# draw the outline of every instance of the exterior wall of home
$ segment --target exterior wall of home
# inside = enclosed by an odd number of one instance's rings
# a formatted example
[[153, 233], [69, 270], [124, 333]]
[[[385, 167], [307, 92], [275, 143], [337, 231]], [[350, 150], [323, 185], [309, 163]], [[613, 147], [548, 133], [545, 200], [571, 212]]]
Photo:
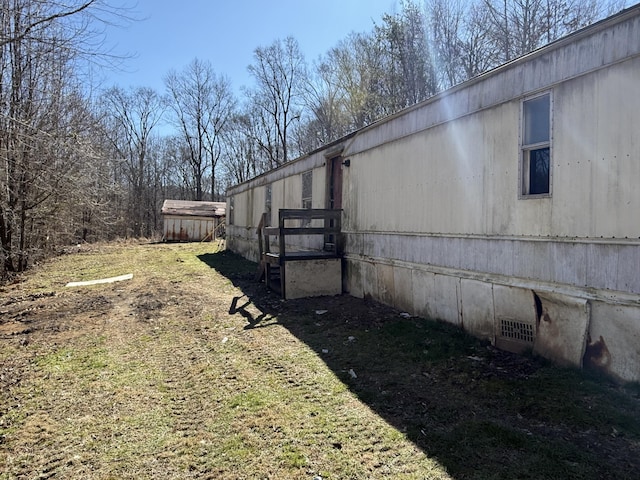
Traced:
[[[623, 380], [640, 380], [640, 142], [636, 134], [640, 114], [640, 6], [620, 14], [366, 128], [343, 140], [342, 154], [351, 164], [343, 169], [343, 228], [345, 239], [345, 288], [352, 296], [372, 298], [415, 314], [449, 321], [501, 347], [517, 351], [530, 349], [559, 363], [600, 369]], [[525, 199], [519, 196], [522, 101], [535, 94], [551, 93], [552, 126], [551, 151], [551, 195]], [[229, 195], [248, 204], [266, 182], [272, 182], [274, 222], [279, 208], [300, 206], [301, 172], [314, 167], [314, 204], [324, 208], [327, 176], [323, 152], [318, 152], [230, 190]], [[255, 233], [243, 237], [242, 224], [229, 234], [229, 247], [246, 255], [256, 241]]]
[[[278, 220], [278, 209], [283, 208], [302, 208], [302, 174], [308, 171], [313, 170], [312, 195], [312, 208], [325, 208], [326, 196], [326, 161], [322, 153], [316, 153], [280, 168], [264, 174], [244, 184], [234, 187], [228, 192], [228, 196], [233, 195], [234, 211], [234, 219], [233, 224], [227, 225], [227, 247], [249, 259], [255, 261], [259, 260], [257, 237], [257, 229], [262, 215], [265, 211], [266, 186], [271, 185], [272, 192], [270, 224], [276, 227]], [[295, 249], [315, 249], [322, 248], [322, 239], [317, 236], [311, 237], [291, 237], [287, 239], [296, 242]], [[272, 238], [272, 251], [277, 250], [277, 239]], [[230, 199], [226, 207], [229, 209]], [[236, 216], [235, 212], [243, 212]]]

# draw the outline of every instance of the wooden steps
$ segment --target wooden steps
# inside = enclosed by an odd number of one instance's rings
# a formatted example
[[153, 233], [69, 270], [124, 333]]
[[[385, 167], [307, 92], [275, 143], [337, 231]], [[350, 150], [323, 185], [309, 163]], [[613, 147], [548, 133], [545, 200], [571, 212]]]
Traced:
[[[316, 261], [314, 265], [323, 260], [340, 258], [341, 254], [338, 247], [339, 243], [338, 239], [341, 232], [341, 210], [321, 209], [281, 209], [278, 213], [279, 220], [278, 227], [267, 227], [267, 213], [263, 213], [257, 229], [260, 257], [260, 262], [255, 277], [258, 282], [264, 280], [267, 287], [279, 291], [282, 298], [287, 299], [287, 283], [286, 279], [287, 263], [294, 266], [293, 262]], [[311, 236], [322, 235], [324, 239], [322, 248], [315, 250], [287, 250], [287, 237], [296, 236]], [[278, 252], [270, 252], [272, 236], [278, 237]], [[309, 272], [301, 281], [310, 283], [317, 280], [308, 268]], [[306, 284], [302, 290], [306, 292], [312, 291]], [[297, 278], [296, 281], [299, 285], [301, 280]], [[298, 225], [290, 225], [293, 221]], [[323, 226], [317, 226], [320, 222]]]

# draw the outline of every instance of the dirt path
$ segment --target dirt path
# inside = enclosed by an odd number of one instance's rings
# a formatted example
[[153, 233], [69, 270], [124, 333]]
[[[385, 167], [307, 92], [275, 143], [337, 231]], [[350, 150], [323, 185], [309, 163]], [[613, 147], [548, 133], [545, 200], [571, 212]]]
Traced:
[[[25, 293], [40, 284], [36, 278], [4, 289], [0, 303], [1, 391], [0, 478], [314, 478], [337, 467], [357, 479], [371, 469], [392, 470], [399, 474], [435, 468], [421, 451], [399, 435], [374, 414], [362, 408], [357, 400], [305, 345], [281, 325], [263, 318], [261, 328], [247, 329], [247, 315], [262, 316], [250, 302], [239, 312], [228, 314], [234, 298], [243, 299], [243, 293], [198, 259], [190, 246], [145, 246], [137, 254], [150, 261], [153, 256], [165, 255], [160, 272], [149, 271], [142, 257], [135, 261], [133, 281], [69, 289], [60, 287], [33, 294]], [[366, 435], [366, 453], [350, 449], [347, 437]], [[163, 275], [162, 269], [178, 268], [184, 273]], [[66, 258], [47, 268], [66, 268]], [[341, 413], [337, 418], [326, 417], [335, 408]], [[361, 464], [369, 455], [375, 465]], [[48, 270], [36, 273], [46, 279]], [[105, 255], [117, 253], [106, 247]]]

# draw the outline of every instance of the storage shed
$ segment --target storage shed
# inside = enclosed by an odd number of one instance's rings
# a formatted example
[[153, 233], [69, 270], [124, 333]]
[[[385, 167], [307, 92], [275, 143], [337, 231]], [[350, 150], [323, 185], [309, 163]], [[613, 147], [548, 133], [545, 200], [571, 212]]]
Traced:
[[161, 211], [164, 221], [163, 240], [184, 242], [195, 241], [212, 241], [224, 234], [224, 222], [226, 207], [225, 202], [190, 201], [180, 200], [165, 200]]
[[[560, 364], [598, 369], [622, 380], [640, 381], [640, 117], [640, 8], [639, 4], [362, 129], [283, 166], [228, 190], [227, 248], [257, 261], [259, 257], [256, 228], [264, 211], [275, 225], [280, 208], [342, 209], [343, 291], [357, 297], [369, 297], [413, 314], [447, 321], [501, 348], [517, 351], [531, 350]], [[305, 248], [314, 248], [305, 237], [292, 239]]]

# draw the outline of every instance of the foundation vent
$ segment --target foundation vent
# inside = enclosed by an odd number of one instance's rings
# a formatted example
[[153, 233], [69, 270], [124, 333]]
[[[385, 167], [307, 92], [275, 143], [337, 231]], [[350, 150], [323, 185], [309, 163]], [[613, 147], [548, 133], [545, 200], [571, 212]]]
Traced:
[[530, 324], [516, 321], [513, 320], [501, 319], [501, 336], [505, 338], [533, 344], [535, 335], [534, 326]]

